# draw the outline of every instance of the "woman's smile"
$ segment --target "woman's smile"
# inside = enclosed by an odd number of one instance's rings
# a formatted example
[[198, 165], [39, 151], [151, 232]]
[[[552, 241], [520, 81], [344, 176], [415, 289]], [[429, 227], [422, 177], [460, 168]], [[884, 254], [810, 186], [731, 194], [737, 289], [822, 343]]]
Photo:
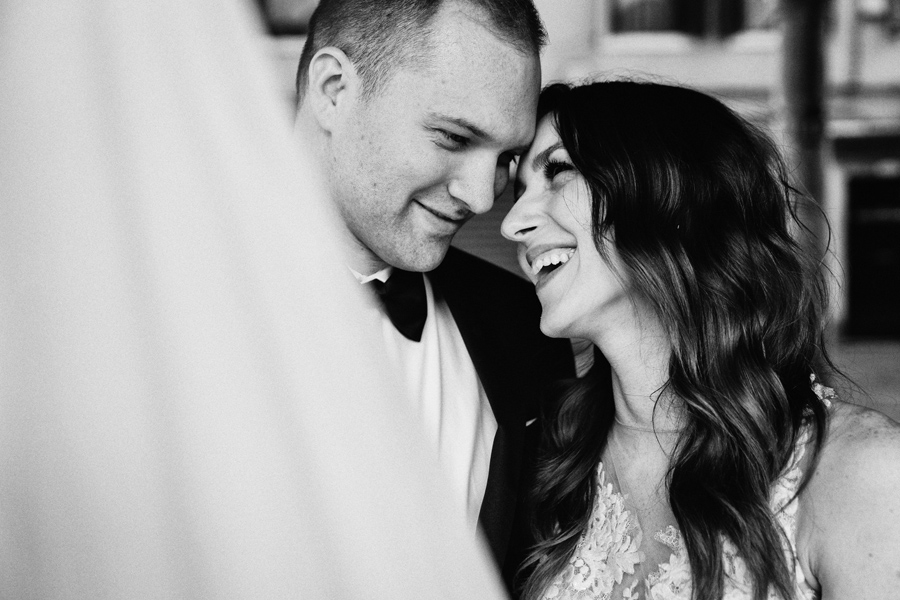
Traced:
[[599, 315], [608, 313], [610, 306], [617, 305], [624, 292], [623, 283], [609, 263], [617, 258], [615, 246], [610, 246], [605, 257], [598, 250], [591, 226], [591, 196], [583, 176], [574, 166], [550, 118], [545, 117], [539, 122], [534, 142], [520, 163], [517, 175], [518, 198], [503, 223], [502, 231], [507, 238], [519, 243], [520, 266], [535, 288], [542, 305], [542, 332], [553, 337], [580, 337], [592, 339], [596, 332], [591, 330]]
[[538, 276], [542, 271], [546, 274], [565, 264], [575, 253], [575, 248], [553, 248], [553, 249], [543, 252], [532, 261], [529, 260], [532, 276]]

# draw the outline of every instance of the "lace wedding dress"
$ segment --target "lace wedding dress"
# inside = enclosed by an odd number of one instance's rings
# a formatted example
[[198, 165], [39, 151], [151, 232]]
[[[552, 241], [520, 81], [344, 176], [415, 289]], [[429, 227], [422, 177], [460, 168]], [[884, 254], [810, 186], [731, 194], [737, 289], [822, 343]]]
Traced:
[[[602, 461], [597, 468], [597, 495], [588, 526], [567, 565], [544, 592], [543, 600], [690, 600], [692, 596], [692, 574], [680, 531], [671, 524], [655, 532], [650, 540], [646, 539], [634, 513], [626, 507], [627, 496], [615, 488]], [[794, 569], [795, 597], [799, 600], [817, 600], [817, 593], [806, 582], [798, 561], [795, 544], [798, 501], [795, 496], [803, 475], [801, 464], [811, 433], [805, 429], [799, 437], [788, 466], [772, 486], [769, 504], [777, 524], [785, 532], [786, 545], [782, 550]], [[749, 600], [753, 597], [751, 581], [744, 562], [731, 542], [725, 538], [723, 542], [723, 562], [725, 573], [723, 600]], [[662, 562], [646, 576], [641, 575], [647, 570], [646, 547], [654, 542], [663, 545], [670, 553], [668, 560]], [[827, 404], [834, 394], [831, 389], [814, 382], [813, 387], [819, 397]], [[769, 592], [768, 600], [781, 600], [774, 589]]]

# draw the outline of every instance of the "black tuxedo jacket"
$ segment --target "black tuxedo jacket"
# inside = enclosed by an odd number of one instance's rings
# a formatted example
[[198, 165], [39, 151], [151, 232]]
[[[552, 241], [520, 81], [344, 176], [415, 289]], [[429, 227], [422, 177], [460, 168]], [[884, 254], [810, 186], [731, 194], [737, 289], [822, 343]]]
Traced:
[[487, 486], [479, 518], [480, 524], [507, 585], [511, 588], [512, 579], [525, 556], [530, 537], [523, 508], [524, 496], [536, 453], [540, 423], [525, 424], [539, 417], [540, 404], [544, 402], [556, 381], [574, 376], [574, 364], [570, 341], [546, 338], [539, 330], [541, 308], [531, 284], [507, 271], [452, 247], [442, 264], [428, 275], [436, 296], [445, 300], [461, 334], [492, 408], [498, 427], [492, 448]]

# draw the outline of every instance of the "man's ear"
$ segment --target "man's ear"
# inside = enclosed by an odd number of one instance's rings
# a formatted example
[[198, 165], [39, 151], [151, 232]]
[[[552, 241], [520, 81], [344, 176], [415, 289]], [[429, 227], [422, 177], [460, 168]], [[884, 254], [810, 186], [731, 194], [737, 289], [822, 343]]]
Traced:
[[338, 48], [329, 46], [319, 49], [311, 60], [309, 66], [307, 96], [305, 101], [318, 124], [326, 131], [332, 131], [340, 111], [354, 99], [358, 86], [358, 75], [353, 65], [345, 53]]

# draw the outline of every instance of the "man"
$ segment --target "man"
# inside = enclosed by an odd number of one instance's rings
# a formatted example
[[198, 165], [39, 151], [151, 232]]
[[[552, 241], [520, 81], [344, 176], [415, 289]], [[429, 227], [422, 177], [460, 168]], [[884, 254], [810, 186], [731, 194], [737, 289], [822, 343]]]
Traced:
[[296, 131], [320, 156], [330, 191], [342, 218], [353, 273], [384, 300], [381, 312], [388, 354], [400, 368], [439, 453], [439, 458], [473, 523], [479, 522], [508, 584], [523, 556], [525, 537], [521, 523], [524, 486], [537, 435], [534, 420], [549, 383], [572, 374], [572, 356], [568, 343], [546, 339], [538, 330], [540, 308], [530, 286], [520, 278], [450, 247], [453, 236], [470, 217], [486, 212], [507, 186], [511, 161], [526, 149], [533, 136], [540, 79], [539, 54], [545, 35], [532, 0], [322, 0], [314, 14], [298, 71], [298, 107]]

